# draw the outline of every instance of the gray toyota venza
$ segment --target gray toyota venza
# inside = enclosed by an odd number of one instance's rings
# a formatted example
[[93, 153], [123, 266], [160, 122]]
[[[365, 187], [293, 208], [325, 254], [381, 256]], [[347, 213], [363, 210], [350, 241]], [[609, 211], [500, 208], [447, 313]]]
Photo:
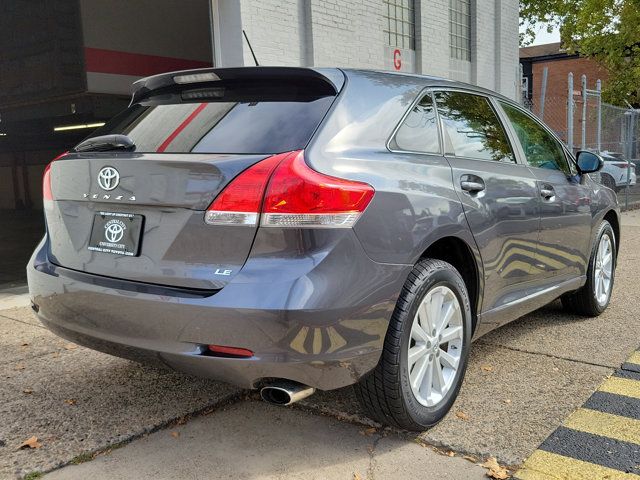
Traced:
[[130, 107], [47, 167], [43, 181], [46, 234], [27, 264], [32, 307], [46, 326], [61, 337], [99, 351], [261, 390], [264, 400], [285, 405], [310, 395], [315, 389], [330, 390], [353, 384], [364, 409], [378, 422], [416, 431], [434, 425], [446, 414], [459, 392], [473, 339], [559, 298], [567, 312], [590, 316], [602, 314], [610, 301], [620, 240], [620, 214], [614, 192], [589, 178], [604, 164], [599, 156], [582, 150], [574, 156], [546, 126], [512, 100], [480, 88], [435, 77], [358, 70], [252, 67], [182, 71], [154, 76], [135, 82]]

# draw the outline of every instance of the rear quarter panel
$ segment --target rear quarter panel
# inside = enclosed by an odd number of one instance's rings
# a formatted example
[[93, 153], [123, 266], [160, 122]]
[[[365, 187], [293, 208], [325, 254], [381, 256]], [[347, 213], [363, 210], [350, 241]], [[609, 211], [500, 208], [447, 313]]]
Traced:
[[372, 72], [348, 71], [345, 87], [307, 149], [306, 160], [315, 169], [326, 174], [368, 183], [376, 189], [375, 197], [355, 227], [356, 234], [370, 257], [377, 262], [413, 265], [433, 242], [447, 236], [457, 237], [466, 242], [479, 259], [479, 254], [465, 218], [460, 201], [453, 187], [451, 167], [443, 156], [437, 155], [390, 152], [386, 145], [395, 128], [418, 95], [428, 87], [429, 79]]

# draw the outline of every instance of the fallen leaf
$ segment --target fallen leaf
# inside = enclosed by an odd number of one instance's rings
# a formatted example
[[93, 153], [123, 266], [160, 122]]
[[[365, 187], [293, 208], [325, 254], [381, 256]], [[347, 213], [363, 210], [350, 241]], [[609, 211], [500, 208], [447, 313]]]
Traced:
[[376, 433], [376, 428], [372, 427], [364, 430], [360, 431], [361, 435], [370, 436]]
[[170, 434], [172, 437], [177, 439], [180, 435], [180, 433], [176, 431], [172, 431]]
[[465, 459], [473, 463], [477, 463], [477, 458], [472, 456], [466, 455], [462, 458]]
[[456, 454], [452, 451], [449, 451], [445, 454], [449, 457], [454, 457], [455, 455]]
[[359, 473], [355, 472], [353, 475], [353, 480], [362, 480], [362, 478]]
[[493, 367], [490, 365], [484, 364], [486, 365], [482, 365], [481, 368], [482, 371], [489, 372], [493, 371]]
[[25, 394], [32, 394], [33, 392], [33, 390], [31, 389], [24, 389], [23, 392]]
[[77, 345], [73, 344], [74, 343], [70, 343], [65, 345], [64, 344], [64, 349], [67, 350], [73, 350], [77, 348]]
[[76, 399], [68, 399], [64, 400], [64, 402], [65, 404], [73, 406], [76, 405], [77, 401]]
[[489, 457], [482, 466], [489, 471], [485, 474], [489, 477], [498, 480], [505, 480], [509, 478], [509, 473], [507, 469], [499, 465], [495, 457]]
[[42, 447], [42, 445], [38, 440], [37, 436], [33, 436], [23, 442], [18, 448], [19, 449], [29, 448], [32, 449], [37, 449]]
[[459, 410], [455, 412], [455, 416], [460, 419], [465, 421], [469, 419], [469, 415], [465, 412], [461, 410]]

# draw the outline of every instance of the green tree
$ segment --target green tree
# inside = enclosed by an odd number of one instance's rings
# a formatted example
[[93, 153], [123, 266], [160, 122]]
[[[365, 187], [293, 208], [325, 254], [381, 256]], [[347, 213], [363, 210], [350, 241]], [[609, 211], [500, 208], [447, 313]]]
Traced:
[[605, 87], [604, 96], [606, 101], [625, 106], [627, 101], [635, 107], [640, 107], [640, 0], [520, 0], [520, 10], [521, 24], [527, 28], [521, 35], [521, 45], [525, 46], [531, 44], [541, 24], [547, 24], [550, 29], [556, 27], [560, 28], [562, 42], [569, 52], [578, 52], [583, 56], [593, 58], [610, 71], [610, 77]]

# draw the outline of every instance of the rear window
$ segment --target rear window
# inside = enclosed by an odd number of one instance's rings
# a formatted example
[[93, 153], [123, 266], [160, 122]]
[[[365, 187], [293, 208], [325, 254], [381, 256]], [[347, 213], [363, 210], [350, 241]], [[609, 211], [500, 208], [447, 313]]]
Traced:
[[[331, 105], [335, 96], [319, 95], [298, 90], [294, 87], [276, 92], [253, 88], [245, 89], [217, 87], [215, 88], [176, 92], [158, 95], [130, 107], [91, 135], [125, 134], [136, 144], [135, 152], [260, 154], [285, 152], [304, 148]], [[199, 98], [195, 103], [191, 98]]]

